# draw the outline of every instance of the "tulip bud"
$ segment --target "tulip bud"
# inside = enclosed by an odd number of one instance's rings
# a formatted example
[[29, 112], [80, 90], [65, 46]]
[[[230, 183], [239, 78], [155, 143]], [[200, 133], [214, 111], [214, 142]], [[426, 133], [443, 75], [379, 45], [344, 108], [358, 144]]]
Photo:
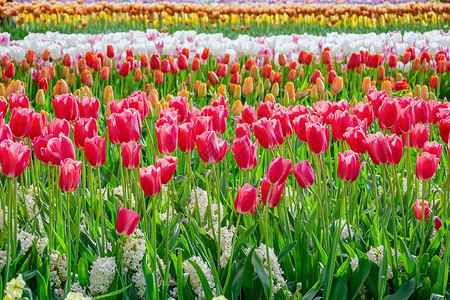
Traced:
[[187, 87], [190, 87], [192, 82], [190, 81], [192, 81], [191, 76], [191, 74], [189, 73], [186, 78], [186, 79], [185, 83]]
[[265, 79], [264, 82], [264, 88], [265, 90], [269, 90], [271, 87], [271, 83], [269, 79]]
[[37, 106], [44, 106], [45, 104], [45, 95], [44, 90], [41, 89], [40, 88], [36, 94], [36, 96], [35, 101]]
[[21, 66], [22, 70], [25, 72], [29, 70], [29, 64], [27, 63], [25, 57], [22, 61]]
[[45, 78], [41, 78], [38, 83], [39, 89], [43, 89], [45, 93], [48, 89], [48, 83], [47, 78], [43, 77]]
[[106, 66], [104, 66], [101, 71], [100, 74], [100, 79], [103, 80], [107, 80], [109, 77], [110, 71], [109, 73], [109, 68]]
[[368, 92], [370, 88], [370, 78], [368, 77], [364, 77], [361, 85], [361, 89], [363, 93], [368, 93]]
[[164, 75], [161, 71], [157, 71], [155, 77], [155, 84], [160, 85], [162, 85], [164, 80]]
[[319, 95], [317, 85], [314, 85], [311, 91], [310, 96], [311, 99], [319, 99]]
[[224, 84], [222, 84], [217, 88], [217, 92], [218, 96], [223, 96], [225, 95], [226, 97], [226, 88]]
[[244, 83], [242, 89], [242, 93], [246, 95], [249, 95], [253, 93], [253, 78], [251, 77], [247, 77], [246, 79], [245, 77]]
[[421, 87], [418, 85], [417, 84], [414, 88], [413, 92], [412, 93], [412, 97], [422, 98], [421, 95]]
[[233, 98], [238, 100], [241, 99], [241, 87], [240, 85], [236, 85], [236, 86], [233, 93]]
[[263, 81], [261, 80], [259, 80], [256, 88], [256, 93], [258, 96], [262, 96], [264, 93], [264, 88]]
[[316, 82], [317, 90], [319, 95], [322, 95], [324, 93], [325, 89], [324, 82], [322, 78], [320, 77], [319, 77]]
[[142, 79], [142, 73], [141, 69], [136, 68], [134, 74], [134, 81], [136, 82], [140, 82]]
[[432, 75], [430, 78], [430, 88], [435, 89], [437, 89], [439, 85], [439, 77], [436, 75]]
[[233, 104], [231, 111], [232, 115], [235, 116], [239, 115], [242, 109], [243, 105], [241, 101], [240, 100], [236, 100]]
[[392, 92], [392, 85], [390, 81], [388, 80], [384, 80], [382, 84], [382, 90], [383, 90], [390, 96]]
[[284, 88], [285, 92], [288, 96], [289, 100], [295, 99], [295, 88], [293, 83], [289, 81], [290, 82], [287, 82]]
[[53, 88], [53, 93], [54, 95], [58, 95], [67, 94], [68, 92], [68, 87], [66, 81], [63, 79], [59, 79]]
[[109, 103], [114, 100], [114, 97], [113, 90], [112, 86], [105, 86], [103, 96], [103, 102], [107, 105], [105, 106], [109, 107]]
[[293, 69], [289, 71], [288, 76], [289, 77], [287, 77], [289, 81], [293, 81], [295, 79], [296, 75], [296, 71], [297, 70]]
[[382, 65], [379, 69], [377, 77], [378, 81], [382, 82], [383, 81], [385, 80], [385, 69]]
[[85, 82], [86, 86], [91, 87], [93, 86], [93, 78], [91, 74], [90, 73], [86, 75], [86, 79]]
[[424, 99], [422, 100], [428, 101], [429, 97], [429, 93], [428, 88], [426, 85], [423, 85], [420, 91], [419, 98]]
[[343, 88], [343, 78], [339, 76], [337, 76], [333, 79], [332, 86], [332, 91], [337, 94], [341, 92]]
[[[437, 100], [436, 96], [432, 91], [429, 96], [429, 100]], [[445, 98], [444, 98], [444, 100], [447, 100]], [[443, 101], [445, 102], [447, 101], [445, 101]]]
[[271, 93], [275, 98], [278, 97], [279, 91], [279, 87], [278, 83], [274, 83], [272, 86], [271, 91]]
[[201, 97], [205, 97], [207, 92], [207, 85], [204, 83], [200, 83], [198, 90], [198, 96]]
[[283, 95], [283, 97], [282, 102], [284, 106], [288, 106], [289, 102], [289, 98], [288, 93], [285, 92]]
[[198, 93], [199, 85], [200, 87], [201, 82], [200, 80], [196, 80], [193, 86], [193, 89], [194, 93]]
[[153, 89], [149, 92], [148, 97], [148, 101], [153, 108], [158, 101], [159, 101], [159, 97], [158, 92], [156, 89]]
[[0, 97], [3, 97], [5, 94], [3, 83], [0, 83]]
[[68, 84], [69, 87], [73, 87], [75, 86], [76, 78], [74, 73], [72, 73], [71, 75], [70, 73]]
[[159, 119], [161, 111], [163, 110], [162, 106], [160, 101], [159, 101], [155, 104], [154, 109], [154, 116], [158, 119]]
[[413, 69], [415, 70], [419, 70], [420, 68], [420, 60], [417, 56], [417, 59], [416, 57], [412, 66]]
[[267, 93], [264, 99], [264, 102], [267, 102], [268, 101], [274, 104], [276, 103], [275, 98], [270, 92], [268, 95]]

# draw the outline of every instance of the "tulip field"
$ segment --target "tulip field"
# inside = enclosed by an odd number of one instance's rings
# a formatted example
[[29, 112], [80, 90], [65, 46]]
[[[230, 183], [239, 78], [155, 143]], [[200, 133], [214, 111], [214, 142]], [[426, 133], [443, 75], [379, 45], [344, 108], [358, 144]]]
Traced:
[[0, 3], [0, 299], [86, 300], [90, 299], [147, 300], [334, 299], [401, 300], [450, 299], [450, 27], [450, 4], [438, 2], [331, 0], [279, 2], [181, 1], [23, 1]]

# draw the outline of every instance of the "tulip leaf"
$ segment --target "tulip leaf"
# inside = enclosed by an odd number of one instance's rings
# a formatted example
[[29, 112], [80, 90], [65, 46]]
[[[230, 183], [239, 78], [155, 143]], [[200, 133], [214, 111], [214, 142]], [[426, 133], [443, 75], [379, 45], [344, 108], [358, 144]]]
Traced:
[[254, 266], [257, 274], [262, 285], [266, 298], [269, 298], [270, 283], [264, 268], [260, 259], [256, 253], [254, 251], [253, 256]]
[[202, 270], [197, 263], [191, 260], [189, 260], [189, 263], [193, 266], [196, 271], [197, 275], [198, 275], [202, 285], [206, 300], [207, 299], [212, 299], [213, 297], [213, 295], [211, 291], [211, 287], [210, 287], [205, 275]]
[[350, 278], [349, 295], [349, 299], [354, 300], [359, 295], [359, 291], [362, 285], [366, 279], [370, 272], [371, 266], [371, 264], [367, 254], [364, 254], [360, 257], [358, 257], [358, 266], [355, 271], [351, 274]]
[[281, 264], [286, 257], [289, 253], [297, 244], [297, 242], [295, 241], [288, 244], [281, 249], [279, 254], [278, 257], [278, 262]]
[[[254, 224], [237, 238], [234, 250], [235, 252], [235, 253], [239, 251], [244, 242], [248, 240], [255, 230], [257, 226], [257, 224]], [[236, 228], [236, 232], [237, 234], [237, 230]]]
[[409, 276], [411, 276], [416, 273], [416, 265], [413, 258], [410, 253], [403, 239], [399, 238], [400, 243], [398, 244], [400, 245], [401, 257], [406, 271]]
[[[105, 166], [101, 166], [100, 169], [100, 173], [103, 180], [107, 182], [111, 185], [115, 187], [119, 186], [119, 181], [115, 175], [106, 167]], [[137, 184], [136, 182], [135, 184]]]
[[81, 286], [85, 286], [89, 285], [90, 281], [89, 278], [89, 269], [87, 255], [85, 251], [81, 257], [78, 262], [78, 280]]
[[422, 287], [423, 277], [421, 274], [418, 280], [416, 276], [406, 282], [403, 283], [400, 287], [394, 294], [384, 297], [383, 300], [408, 300], [414, 292], [415, 290], [420, 288]]
[[442, 226], [438, 232], [437, 231], [436, 235], [428, 247], [426, 251], [430, 256], [435, 255], [437, 250], [439, 249], [440, 250], [441, 245], [444, 233], [445, 233], [445, 228]]
[[254, 246], [247, 254], [247, 255], [244, 262], [243, 273], [243, 278], [245, 278], [244, 282], [243, 283], [244, 289], [250, 292], [253, 290], [253, 286], [254, 282], [253, 280], [254, 276], [254, 268], [252, 263], [252, 259], [254, 251], [256, 246]]

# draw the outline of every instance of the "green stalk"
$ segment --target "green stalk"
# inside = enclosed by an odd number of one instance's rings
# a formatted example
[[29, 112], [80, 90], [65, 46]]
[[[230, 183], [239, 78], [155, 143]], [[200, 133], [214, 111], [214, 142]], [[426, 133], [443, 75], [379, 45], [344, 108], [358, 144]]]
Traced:
[[241, 214], [238, 214], [237, 224], [235, 228], [235, 233], [233, 237], [232, 243], [232, 247], [229, 261], [228, 262], [228, 267], [227, 276], [223, 290], [225, 293], [228, 286], [231, 273], [231, 269], [233, 261], [233, 257], [235, 246], [235, 242], [239, 227], [240, 222]]
[[71, 251], [72, 247], [71, 236], [71, 231], [70, 210], [70, 193], [66, 192], [66, 220], [67, 236], [68, 240], [67, 249], [67, 279], [66, 284], [65, 295], [67, 295], [71, 290], [71, 275], [72, 277], [71, 266], [72, 256]]
[[[271, 267], [270, 263], [269, 246], [269, 233], [268, 235], [269, 229], [268, 210], [268, 203], [270, 195], [270, 190], [269, 191], [268, 197], [266, 201], [267, 204], [265, 208], [265, 214], [264, 212], [265, 218], [265, 222], [267, 227], [265, 231], [265, 237], [266, 249], [267, 261], [269, 273], [269, 298], [267, 299], [273, 299], [273, 288]], [[272, 185], [271, 187], [270, 189], [272, 189]]]
[[153, 263], [153, 267], [155, 286], [154, 293], [158, 294], [157, 293], [158, 286], [157, 277], [157, 255], [156, 236], [156, 199], [151, 199], [152, 201], [152, 211], [153, 215], [152, 220], [152, 226], [151, 230], [152, 234], [152, 246], [154, 257]]
[[419, 258], [422, 256], [424, 248], [425, 238], [425, 230], [426, 226], [425, 219], [425, 196], [426, 186], [426, 182], [427, 181], [423, 180], [422, 191], [422, 205], [421, 232], [421, 238], [420, 249]]
[[102, 235], [102, 245], [103, 251], [106, 255], [105, 233], [105, 224], [104, 215], [103, 200], [101, 186], [100, 167], [97, 167], [98, 182], [98, 186], [100, 197], [99, 195], [100, 203], [99, 202], [100, 215], [99, 213], [101, 227]]
[[213, 164], [212, 169], [214, 174], [216, 189], [217, 193], [218, 217], [218, 231], [217, 242], [218, 246], [217, 261], [217, 270], [220, 271], [220, 265], [221, 245], [221, 213], [220, 204], [221, 206], [220, 199], [220, 185], [216, 171]]

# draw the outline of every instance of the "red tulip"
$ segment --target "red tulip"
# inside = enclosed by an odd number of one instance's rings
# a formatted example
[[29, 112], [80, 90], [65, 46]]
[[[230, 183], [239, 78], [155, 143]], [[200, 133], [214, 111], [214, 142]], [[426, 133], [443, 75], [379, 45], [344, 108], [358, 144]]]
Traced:
[[11, 130], [14, 137], [17, 138], [22, 139], [27, 136], [30, 130], [32, 123], [34, 111], [26, 108], [19, 107], [12, 109], [11, 118], [9, 124]]
[[155, 75], [155, 84], [161, 85], [162, 83], [163, 85], [164, 79], [164, 73], [160, 71], [157, 71]]
[[0, 143], [4, 141], [5, 140], [13, 140], [13, 137], [12, 132], [8, 124], [3, 124], [5, 125], [0, 125]]
[[176, 157], [164, 155], [161, 159], [156, 158], [156, 165], [155, 163], [156, 168], [160, 168], [161, 170], [161, 184], [167, 184], [173, 176], [175, 171], [177, 167], [178, 158]]
[[180, 54], [177, 60], [177, 65], [180, 70], [187, 70], [188, 68], [188, 62], [186, 56], [182, 54]]
[[207, 131], [211, 131], [213, 128], [212, 122], [212, 118], [209, 116], [198, 116], [194, 119], [193, 124], [193, 128], [194, 140], [201, 134]]
[[429, 140], [430, 134], [430, 127], [426, 126], [423, 125], [419, 123], [414, 126], [411, 131], [410, 135], [409, 146], [416, 149], [422, 149], [425, 143]]
[[436, 75], [431, 75], [430, 80], [430, 88], [437, 89], [439, 84], [439, 77]]
[[279, 110], [273, 115], [273, 119], [279, 121], [279, 122], [281, 126], [283, 138], [284, 138], [288, 137], [292, 135], [293, 131], [292, 125], [289, 118], [288, 113], [287, 111], [283, 111]]
[[5, 72], [6, 77], [11, 78], [13, 78], [15, 74], [15, 67], [13, 63], [11, 62], [10, 61], [6, 67]]
[[375, 134], [368, 134], [366, 137], [367, 147], [367, 151], [372, 161], [377, 165], [383, 164], [387, 163], [391, 155], [389, 147], [387, 145], [387, 141], [385, 137], [380, 131]]
[[[419, 220], [425, 220], [428, 218], [429, 214], [429, 205], [428, 201], [424, 200], [417, 199], [414, 204], [414, 214], [416, 219]], [[421, 213], [424, 212], [424, 214]]]
[[32, 118], [30, 130], [27, 135], [30, 140], [32, 140], [35, 138], [44, 134], [46, 123], [47, 125], [46, 116], [47, 115], [34, 112], [32, 116]]
[[256, 116], [254, 107], [247, 105], [246, 105], [242, 108], [241, 113], [241, 117], [243, 122], [249, 124], [251, 127], [255, 121], [256, 123]]
[[366, 133], [361, 127], [357, 126], [355, 127], [348, 128], [344, 135], [345, 140], [346, 140], [350, 147], [350, 149], [357, 153], [362, 154], [366, 152], [367, 150]]
[[246, 123], [236, 124], [235, 135], [236, 138], [241, 138], [245, 136], [249, 137], [250, 139], [251, 135], [251, 131], [250, 126]]
[[[270, 120], [265, 117], [261, 119], [254, 123], [253, 128], [254, 133], [256, 138], [257, 138], [258, 142], [263, 148], [268, 149], [272, 149], [275, 145], [277, 143], [275, 134], [274, 129]], [[280, 131], [281, 129], [281, 124], [280, 126]]]
[[110, 141], [114, 144], [119, 144], [126, 143], [132, 141], [138, 142], [139, 140], [142, 128], [142, 121], [140, 115], [138, 111], [132, 108], [124, 110], [122, 113], [117, 114], [115, 113], [111, 114], [111, 116], [107, 118], [107, 123], [109, 134]]
[[257, 203], [258, 199], [257, 198], [258, 190], [247, 183], [242, 187], [238, 186], [238, 190], [234, 205], [236, 212], [243, 214], [246, 214], [254, 208]]
[[[5, 116], [8, 110], [8, 102], [4, 100], [3, 101], [0, 97], [0, 115]], [[18, 94], [14, 94], [12, 95], [16, 95]]]
[[383, 129], [389, 129], [393, 127], [397, 121], [399, 115], [400, 107], [397, 101], [395, 100], [390, 99], [386, 99], [383, 103], [379, 109], [378, 115], [378, 119], [380, 127]]
[[433, 218], [434, 224], [435, 222], [434, 226], [435, 230], [437, 230], [438, 231], [441, 227], [443, 223], [441, 219], [439, 217], [435, 216]]
[[409, 89], [410, 87], [411, 86], [407, 83], [407, 79], [403, 79], [403, 80], [395, 82], [393, 87], [395, 91], [399, 91]]
[[201, 57], [203, 60], [207, 60], [209, 55], [209, 48], [204, 48], [203, 53], [202, 51]]
[[47, 92], [48, 88], [48, 81], [46, 77], [44, 77], [40, 79], [38, 83], [38, 88], [43, 90], [45, 94]]
[[194, 133], [192, 124], [193, 123], [187, 122], [178, 126], [178, 145], [181, 151], [184, 152], [191, 152], [194, 150], [195, 146]]
[[124, 100], [119, 100], [117, 99], [110, 102], [109, 105], [111, 113], [115, 113], [119, 114], [123, 112], [125, 110], [130, 108], [130, 104], [128, 101]]
[[[49, 137], [37, 138], [36, 145], [40, 147], [34, 148], [35, 152], [40, 149], [40, 153], [41, 161], [46, 164], [49, 164], [53, 166], [57, 166], [61, 164], [66, 158], [70, 158], [75, 159], [75, 152], [74, 147], [71, 140], [67, 137], [61, 134], [59, 137]], [[46, 139], [47, 143], [45, 144]], [[39, 158], [38, 154], [36, 154], [38, 157]]]
[[70, 129], [70, 125], [68, 121], [63, 119], [55, 118], [53, 118], [50, 124], [47, 128], [47, 132], [48, 134], [52, 134], [55, 136], [59, 136], [61, 132], [62, 134], [66, 136], [69, 136]]
[[153, 54], [150, 59], [150, 66], [152, 70], [156, 70], [160, 69], [161, 65], [160, 58], [158, 54]]
[[95, 136], [91, 138], [86, 138], [84, 148], [85, 155], [87, 159], [87, 160], [92, 167], [98, 167], [104, 165], [104, 164], [106, 160], [106, 138], [102, 138], [101, 136]]
[[219, 81], [218, 77], [215, 72], [211, 71], [210, 70], [207, 74], [207, 76], [212, 85], [215, 86], [219, 83]]
[[[268, 204], [268, 207], [272, 207], [270, 208], [276, 207], [279, 203], [281, 199], [282, 193], [285, 186], [286, 182], [284, 182], [280, 185], [276, 186], [272, 186], [267, 179], [267, 175], [265, 175], [262, 182], [261, 187], [261, 198], [264, 205]], [[269, 200], [267, 201], [268, 196]], [[269, 192], [270, 190], [270, 194], [269, 196]]]
[[222, 134], [225, 132], [226, 128], [227, 120], [229, 113], [229, 109], [222, 106], [215, 107], [213, 106], [205, 106], [207, 107], [203, 107], [202, 111], [205, 116], [210, 116], [212, 121], [212, 130], [216, 131], [218, 134]]
[[365, 162], [361, 163], [359, 157], [357, 153], [351, 150], [348, 150], [342, 153], [338, 153], [338, 162], [337, 175], [339, 179], [348, 182], [354, 182], [358, 177], [361, 169], [365, 164]]
[[197, 149], [201, 159], [206, 163], [218, 163], [223, 160], [225, 156], [229, 149], [229, 145], [223, 140], [218, 138], [214, 131], [207, 131], [196, 137]]
[[371, 104], [367, 104], [357, 103], [353, 108], [353, 113], [357, 116], [360, 121], [363, 121], [365, 118], [367, 121], [367, 126], [369, 126], [373, 123], [374, 117], [374, 112], [373, 108]]
[[416, 176], [419, 180], [423, 180], [427, 181], [431, 179], [434, 175], [436, 171], [440, 159], [435, 155], [427, 152], [423, 152], [420, 156], [417, 153], [416, 164]]
[[448, 144], [450, 132], [450, 118], [445, 118], [447, 119], [443, 119], [439, 120], [439, 130], [440, 136], [442, 140], [445, 144]]
[[335, 112], [335, 113], [330, 115], [329, 119], [332, 129], [332, 135], [335, 140], [340, 141], [345, 140], [344, 135], [348, 128], [354, 127], [360, 125], [356, 116], [350, 115], [351, 114], [347, 111], [340, 111], [340, 110]]
[[134, 141], [130, 141], [130, 142], [122, 144], [122, 158], [124, 166], [128, 169], [134, 169], [138, 167], [140, 162], [142, 145], [138, 144]]
[[387, 164], [392, 165], [396, 165], [400, 163], [403, 153], [403, 145], [402, 141], [397, 135], [393, 135], [391, 136], [387, 135], [385, 138], [388, 149], [388, 154], [389, 152]]
[[70, 54], [68, 53], [66, 53], [63, 58], [63, 65], [69, 67], [71, 67], [72, 63], [72, 58]]
[[147, 95], [142, 91], [136, 91], [124, 99], [125, 101], [129, 103], [129, 107], [132, 108], [136, 109], [139, 113], [141, 117], [141, 120], [143, 120], [149, 115], [150, 111], [149, 106], [147, 102]]
[[165, 154], [169, 154], [174, 152], [176, 148], [178, 140], [178, 130], [176, 125], [168, 124], [170, 123], [166, 123], [158, 127], [157, 125], [155, 128], [158, 141], [158, 149], [160, 153]]
[[360, 53], [352, 53], [348, 60], [347, 67], [350, 70], [354, 70], [358, 68], [361, 64], [361, 57]]
[[262, 70], [261, 75], [261, 76], [266, 79], [269, 78], [272, 71], [272, 65], [268, 64], [264, 65], [264, 66]]
[[130, 72], [130, 65], [128, 61], [127, 61], [123, 63], [119, 71], [119, 75], [123, 77], [127, 77]]
[[171, 65], [168, 59], [165, 59], [161, 61], [161, 72], [165, 74], [170, 73], [171, 71]]
[[293, 120], [293, 126], [296, 134], [300, 141], [304, 142], [305, 143], [307, 142], [306, 131], [306, 124], [310, 122], [310, 115], [308, 114], [304, 114], [297, 117]]
[[179, 123], [183, 123], [189, 120], [190, 118], [190, 114], [188, 102], [186, 97], [176, 97], [171, 100], [169, 100], [169, 108], [172, 108], [176, 110], [178, 114], [178, 121]]
[[407, 133], [411, 132], [411, 129], [413, 125], [414, 117], [413, 110], [412, 106], [409, 105], [404, 108], [400, 109], [399, 114], [399, 116], [396, 123], [394, 127], [392, 128], [394, 132], [401, 134], [402, 133]]
[[140, 181], [141, 187], [146, 195], [148, 196], [152, 196], [158, 194], [161, 190], [161, 169], [156, 167], [152, 165], [148, 167], [139, 169]]
[[391, 69], [394, 69], [397, 65], [397, 56], [393, 54], [391, 54], [388, 59], [388, 64]]
[[217, 69], [216, 72], [216, 73], [218, 77], [222, 77], [222, 78], [226, 77], [228, 72], [227, 67], [227, 65], [225, 64], [220, 64]]
[[321, 154], [326, 152], [328, 148], [329, 144], [329, 129], [325, 126], [321, 124], [316, 122], [317, 123], [306, 123], [306, 132], [307, 142], [310, 149], [312, 153], [317, 154]]
[[115, 54], [114, 53], [114, 49], [112, 45], [107, 45], [107, 54], [108, 58], [113, 58]]
[[[19, 107], [26, 108], [30, 108], [29, 98], [24, 94], [26, 93], [20, 94], [16, 94], [14, 93], [10, 95], [9, 100], [10, 109], [11, 111], [15, 108]], [[5, 112], [6, 115], [6, 111], [3, 107], [3, 110], [1, 110]]]
[[79, 118], [78, 99], [72, 94], [64, 94], [55, 96], [52, 100], [52, 104], [57, 118], [64, 119], [68, 121], [74, 121]]
[[100, 103], [98, 99], [85, 96], [80, 101], [79, 99], [78, 104], [79, 116], [81, 118], [93, 118], [97, 120], [99, 115], [99, 111]]
[[443, 145], [435, 141], [426, 141], [423, 146], [423, 152], [427, 152], [431, 154], [433, 154], [440, 159], [442, 155], [443, 149]]
[[5, 140], [0, 143], [0, 161], [2, 168], [3, 173], [6, 177], [13, 178], [19, 177], [23, 172], [30, 164], [31, 149], [23, 142], [14, 142], [10, 140]]
[[257, 142], [252, 143], [250, 138], [246, 135], [241, 138], [236, 138], [233, 142], [231, 150], [236, 161], [241, 170], [245, 171], [250, 170], [255, 168], [257, 164]]
[[116, 230], [117, 234], [129, 236], [132, 235], [136, 228], [138, 224], [140, 217], [140, 215], [135, 212], [135, 211], [121, 207], [119, 207], [116, 226]]
[[314, 174], [310, 163], [306, 160], [303, 161], [298, 163], [294, 166], [294, 167], [292, 171], [297, 182], [300, 186], [301, 187], [305, 189], [308, 188], [314, 184]]
[[285, 159], [281, 157], [275, 157], [271, 162], [268, 168], [267, 175], [267, 179], [269, 183], [275, 186], [277, 186], [284, 182], [285, 182], [291, 171], [292, 167], [292, 163], [290, 159]]
[[195, 57], [193, 60], [191, 67], [192, 70], [195, 71], [199, 70], [200, 65], [200, 61], [199, 58]]
[[319, 77], [323, 77], [321, 73], [318, 69], [315, 69], [312, 76], [310, 81], [312, 85], [313, 84], [316, 84], [317, 80]]
[[429, 116], [429, 111], [428, 106], [429, 108], [427, 101], [425, 101], [421, 99], [421, 100], [412, 101], [411, 103], [413, 108], [414, 118], [415, 123], [420, 123], [424, 124], [428, 122]]
[[61, 171], [59, 181], [59, 186], [62, 191], [67, 192], [73, 192], [78, 186], [81, 177], [82, 161], [75, 161], [70, 158], [68, 158], [61, 162]]
[[78, 148], [84, 148], [85, 144], [85, 140], [89, 138], [92, 138], [98, 134], [98, 132], [97, 121], [93, 118], [81, 118], [74, 123], [73, 129], [75, 146]]

